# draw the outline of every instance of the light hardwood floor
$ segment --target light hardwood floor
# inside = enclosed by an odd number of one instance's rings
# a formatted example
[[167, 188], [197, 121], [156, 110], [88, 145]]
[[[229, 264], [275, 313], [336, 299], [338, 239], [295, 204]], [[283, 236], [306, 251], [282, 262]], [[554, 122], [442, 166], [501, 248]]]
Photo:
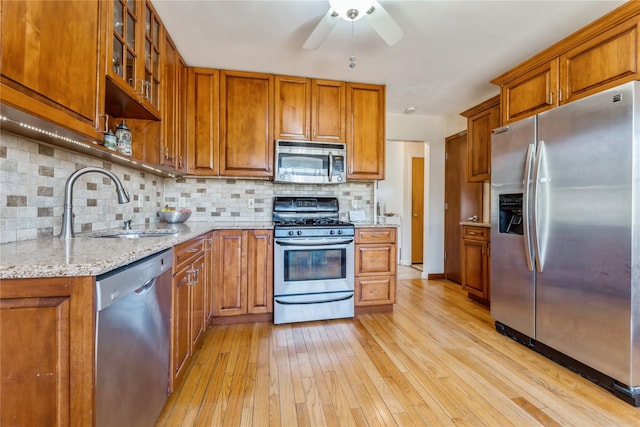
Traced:
[[182, 387], [172, 395], [158, 421], [157, 426], [547, 426], [640, 426], [640, 411], [579, 376], [496, 332], [488, 309], [469, 300], [456, 283], [420, 280], [420, 271], [400, 265], [396, 304], [393, 313], [360, 315], [353, 319], [278, 325], [263, 323], [211, 327]]

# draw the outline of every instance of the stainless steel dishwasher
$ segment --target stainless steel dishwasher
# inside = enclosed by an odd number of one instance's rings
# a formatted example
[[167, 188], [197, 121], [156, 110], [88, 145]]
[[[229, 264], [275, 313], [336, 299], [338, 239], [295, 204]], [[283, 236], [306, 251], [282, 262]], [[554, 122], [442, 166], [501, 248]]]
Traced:
[[171, 284], [173, 257], [173, 250], [171, 249], [151, 256], [97, 277], [96, 372], [96, 427], [153, 426], [167, 399], [169, 382], [170, 327], [171, 299]]

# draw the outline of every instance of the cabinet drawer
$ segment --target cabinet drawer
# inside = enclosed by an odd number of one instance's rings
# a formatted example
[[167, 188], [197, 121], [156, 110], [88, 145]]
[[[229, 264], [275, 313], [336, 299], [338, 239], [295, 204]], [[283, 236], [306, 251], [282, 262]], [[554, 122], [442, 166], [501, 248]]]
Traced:
[[463, 239], [485, 241], [489, 241], [490, 229], [486, 227], [463, 226]]
[[178, 272], [187, 264], [194, 260], [204, 252], [204, 245], [205, 235], [202, 235], [186, 242], [184, 242], [176, 246], [174, 254], [175, 259], [174, 272]]
[[396, 243], [396, 228], [364, 228], [355, 230], [356, 236], [356, 244], [381, 243]]
[[355, 294], [356, 298], [355, 305], [360, 306], [386, 304], [393, 304], [395, 301], [395, 276], [381, 276], [383, 277], [360, 278], [356, 278], [355, 283]]
[[356, 246], [356, 266], [355, 276], [365, 275], [395, 274], [396, 270], [395, 255], [395, 245], [370, 245], [366, 246]]

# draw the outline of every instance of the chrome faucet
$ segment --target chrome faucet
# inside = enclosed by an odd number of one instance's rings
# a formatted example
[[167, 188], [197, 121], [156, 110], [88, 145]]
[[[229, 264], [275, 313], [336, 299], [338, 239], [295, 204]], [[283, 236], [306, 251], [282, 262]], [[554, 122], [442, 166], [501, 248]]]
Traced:
[[74, 218], [72, 201], [73, 197], [73, 186], [75, 182], [80, 176], [90, 172], [97, 172], [109, 176], [115, 185], [119, 204], [129, 203], [130, 199], [129, 195], [124, 189], [120, 181], [115, 174], [108, 170], [97, 167], [86, 167], [76, 171], [70, 175], [66, 182], [65, 186], [64, 209], [62, 221], [62, 229], [59, 238], [62, 239], [69, 239], [74, 237], [75, 235], [73, 228], [73, 216]]

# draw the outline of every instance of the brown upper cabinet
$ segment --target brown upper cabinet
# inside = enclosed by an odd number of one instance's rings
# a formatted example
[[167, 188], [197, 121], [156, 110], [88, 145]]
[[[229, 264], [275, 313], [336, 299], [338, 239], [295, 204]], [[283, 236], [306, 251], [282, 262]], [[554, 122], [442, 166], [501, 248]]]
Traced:
[[276, 139], [303, 140], [331, 142], [346, 142], [345, 83], [339, 81], [311, 79], [302, 77], [282, 76], [275, 76], [276, 105], [275, 110], [275, 131]]
[[273, 177], [274, 136], [274, 75], [270, 74], [222, 70], [220, 74], [220, 144], [219, 149], [220, 175], [227, 176]]
[[219, 175], [219, 141], [218, 137], [219, 123], [219, 70], [199, 68], [188, 68], [187, 116], [188, 138], [187, 148], [188, 156], [188, 173], [193, 175], [210, 176]]
[[501, 89], [503, 114], [502, 119], [505, 124], [527, 117], [534, 115], [558, 106], [558, 98], [556, 95], [558, 91], [558, 59], [556, 58], [504, 84]]
[[470, 109], [459, 114], [467, 118], [467, 167], [468, 169], [467, 178], [469, 182], [482, 182], [490, 179], [491, 175], [491, 142], [492, 130], [500, 125], [500, 96], [498, 95]]
[[385, 86], [357, 83], [347, 83], [347, 161], [348, 167], [347, 176], [349, 180], [372, 180], [385, 179]]
[[[162, 45], [163, 83], [161, 92], [162, 100], [162, 128], [159, 151], [156, 161], [177, 171], [183, 173], [187, 173], [187, 152], [186, 148], [187, 140], [186, 110], [187, 106], [187, 68], [181, 56], [167, 33], [165, 33], [163, 47]], [[148, 144], [154, 144], [154, 141], [147, 141]]]
[[71, 2], [19, 1], [1, 0], [0, 7], [2, 12], [0, 29], [1, 47], [0, 71], [1, 75], [0, 100], [3, 104], [28, 113], [36, 117], [77, 132], [92, 139], [102, 139], [99, 129], [105, 122], [98, 116], [102, 110], [101, 90], [102, 78], [99, 72], [100, 2]]
[[119, 117], [156, 120], [160, 119], [160, 42], [164, 29], [150, 1], [117, 0], [103, 1], [105, 9], [104, 15], [105, 32], [107, 36], [105, 61], [106, 67], [106, 112], [113, 116]]
[[640, 56], [639, 46], [640, 2], [628, 2], [575, 33], [546, 49], [513, 69], [494, 79], [492, 83], [501, 87], [501, 105], [502, 123], [507, 124], [582, 98], [629, 81], [640, 78], [638, 67]]

